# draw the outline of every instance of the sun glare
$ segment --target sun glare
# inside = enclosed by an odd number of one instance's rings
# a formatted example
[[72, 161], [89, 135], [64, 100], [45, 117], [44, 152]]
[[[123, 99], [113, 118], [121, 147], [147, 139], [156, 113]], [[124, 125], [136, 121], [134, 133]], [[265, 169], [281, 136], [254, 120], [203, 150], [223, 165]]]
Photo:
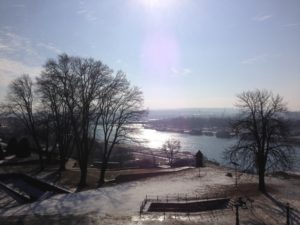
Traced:
[[172, 6], [174, 1], [172, 0], [135, 0], [135, 3], [139, 3], [138, 4], [143, 6], [146, 10], [159, 10], [168, 8]]
[[142, 0], [142, 1], [145, 6], [146, 7], [151, 9], [155, 8], [162, 7], [163, 3], [164, 5], [163, 1], [159, 0]]

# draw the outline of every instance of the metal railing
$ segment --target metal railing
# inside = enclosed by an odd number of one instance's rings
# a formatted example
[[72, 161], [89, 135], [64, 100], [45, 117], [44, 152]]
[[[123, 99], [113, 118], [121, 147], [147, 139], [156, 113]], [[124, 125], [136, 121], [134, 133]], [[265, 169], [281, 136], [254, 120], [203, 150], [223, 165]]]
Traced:
[[[219, 192], [221, 193], [217, 193], [201, 195], [193, 194], [195, 195], [181, 194], [176, 194], [160, 196], [158, 195], [146, 195], [144, 200], [140, 203], [139, 212], [140, 216], [143, 214], [153, 213], [148, 211], [149, 210], [145, 208], [148, 202], [149, 204], [150, 202], [149, 206], [153, 203], [187, 203], [197, 201], [201, 202], [202, 201], [208, 201], [216, 199], [229, 199], [227, 193], [225, 192]], [[232, 209], [232, 204], [233, 206], [231, 199], [226, 207]], [[179, 212], [167, 212], [170, 214], [176, 214]], [[164, 210], [163, 213], [165, 217], [166, 212]], [[188, 215], [192, 212], [188, 212], [186, 214]], [[213, 211], [217, 211], [215, 210], [210, 210]]]

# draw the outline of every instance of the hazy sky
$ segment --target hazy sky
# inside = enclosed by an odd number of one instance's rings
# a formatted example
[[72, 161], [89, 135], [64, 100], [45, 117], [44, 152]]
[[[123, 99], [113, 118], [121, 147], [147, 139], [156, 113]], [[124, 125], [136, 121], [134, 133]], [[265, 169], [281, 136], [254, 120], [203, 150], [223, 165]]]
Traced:
[[145, 98], [145, 106], [150, 108], [211, 107], [232, 107], [235, 102], [235, 96], [242, 91], [263, 88], [270, 90], [283, 96], [291, 110], [300, 110], [300, 0], [126, 0], [88, 0], [84, 1], [66, 0], [51, 0], [47, 1], [31, 0], [0, 0], [0, 96], [4, 96], [7, 84], [14, 78], [23, 73], [28, 73], [34, 76], [38, 74], [47, 58], [52, 58], [63, 52], [73, 55], [99, 59], [115, 70], [122, 70], [127, 73], [129, 80], [143, 90]]

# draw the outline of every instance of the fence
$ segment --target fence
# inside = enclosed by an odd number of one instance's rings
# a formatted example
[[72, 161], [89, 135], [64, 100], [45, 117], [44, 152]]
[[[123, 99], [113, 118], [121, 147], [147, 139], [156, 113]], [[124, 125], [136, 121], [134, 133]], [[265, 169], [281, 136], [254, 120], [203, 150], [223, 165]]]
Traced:
[[[146, 195], [145, 199], [141, 202], [140, 208], [139, 211], [141, 217], [142, 215], [148, 213], [146, 214], [152, 213], [148, 211], [149, 208], [152, 203], [171, 203], [169, 204], [176, 203], [180, 203], [201, 202], [208, 202], [217, 199], [229, 199], [227, 193], [225, 192], [221, 192], [219, 193], [210, 194], [202, 195], [191, 195], [185, 194], [167, 195], [163, 196], [153, 195]], [[232, 208], [233, 204], [234, 203], [230, 200], [224, 209], [227, 208]], [[176, 214], [181, 212], [177, 211], [172, 212], [168, 211], [169, 214]], [[184, 212], [188, 215], [193, 212], [192, 208], [190, 211]], [[162, 212], [164, 217], [167, 211], [163, 210]], [[212, 213], [218, 211], [216, 210], [210, 210]]]
[[297, 209], [290, 207], [291, 206], [287, 203], [285, 207], [286, 219], [287, 219], [286, 224], [289, 225], [300, 225], [300, 213]]
[[[227, 193], [223, 192], [224, 193], [218, 193], [202, 195], [190, 195], [186, 194], [168, 195], [163, 196], [155, 195], [146, 195], [144, 200], [141, 203], [139, 211], [140, 217], [144, 214], [158, 213], [158, 212], [162, 213], [164, 220], [166, 215], [166, 214], [175, 216], [176, 217], [187, 215], [186, 216], [194, 215], [205, 216], [210, 215], [210, 219], [220, 219], [220, 214], [225, 215], [224, 209], [229, 209], [234, 210], [234, 205], [235, 207], [237, 203], [243, 209], [253, 209], [253, 200], [246, 196], [242, 198], [236, 199], [230, 199]], [[164, 210], [164, 208], [159, 208], [163, 211], [147, 211], [152, 203], [171, 203], [169, 204], [178, 203], [186, 203], [198, 201], [201, 202], [208, 202], [206, 203], [217, 199], [229, 199], [227, 206], [221, 209], [216, 209], [204, 211], [200, 211], [195, 214], [193, 209], [184, 213], [177, 211], [172, 211]], [[283, 213], [286, 214], [287, 220], [286, 225], [300, 225], [300, 212], [296, 209], [287, 205], [281, 205], [284, 210]], [[241, 200], [243, 204], [238, 201]]]

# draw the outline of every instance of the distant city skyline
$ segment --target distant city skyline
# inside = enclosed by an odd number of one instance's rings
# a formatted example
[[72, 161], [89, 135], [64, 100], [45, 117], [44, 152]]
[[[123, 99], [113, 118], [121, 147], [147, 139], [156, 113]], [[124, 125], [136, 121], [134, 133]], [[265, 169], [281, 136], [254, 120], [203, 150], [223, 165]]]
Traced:
[[259, 89], [266, 89], [282, 96], [291, 111], [300, 111], [300, 1], [296, 0], [283, 1], [279, 0], [254, 1], [224, 0], [94, 0], [79, 1], [71, 0], [63, 1], [1, 0], [0, 5], [0, 100], [5, 96], [7, 85], [20, 74], [27, 73], [33, 77], [37, 76], [48, 58], [56, 58], [58, 54], [65, 53], [73, 56], [92, 57], [105, 63], [115, 71], [123, 70], [132, 84], [140, 87], [144, 94], [146, 108], [155, 109], [202, 108], [233, 108], [236, 101], [236, 95], [244, 91]]

